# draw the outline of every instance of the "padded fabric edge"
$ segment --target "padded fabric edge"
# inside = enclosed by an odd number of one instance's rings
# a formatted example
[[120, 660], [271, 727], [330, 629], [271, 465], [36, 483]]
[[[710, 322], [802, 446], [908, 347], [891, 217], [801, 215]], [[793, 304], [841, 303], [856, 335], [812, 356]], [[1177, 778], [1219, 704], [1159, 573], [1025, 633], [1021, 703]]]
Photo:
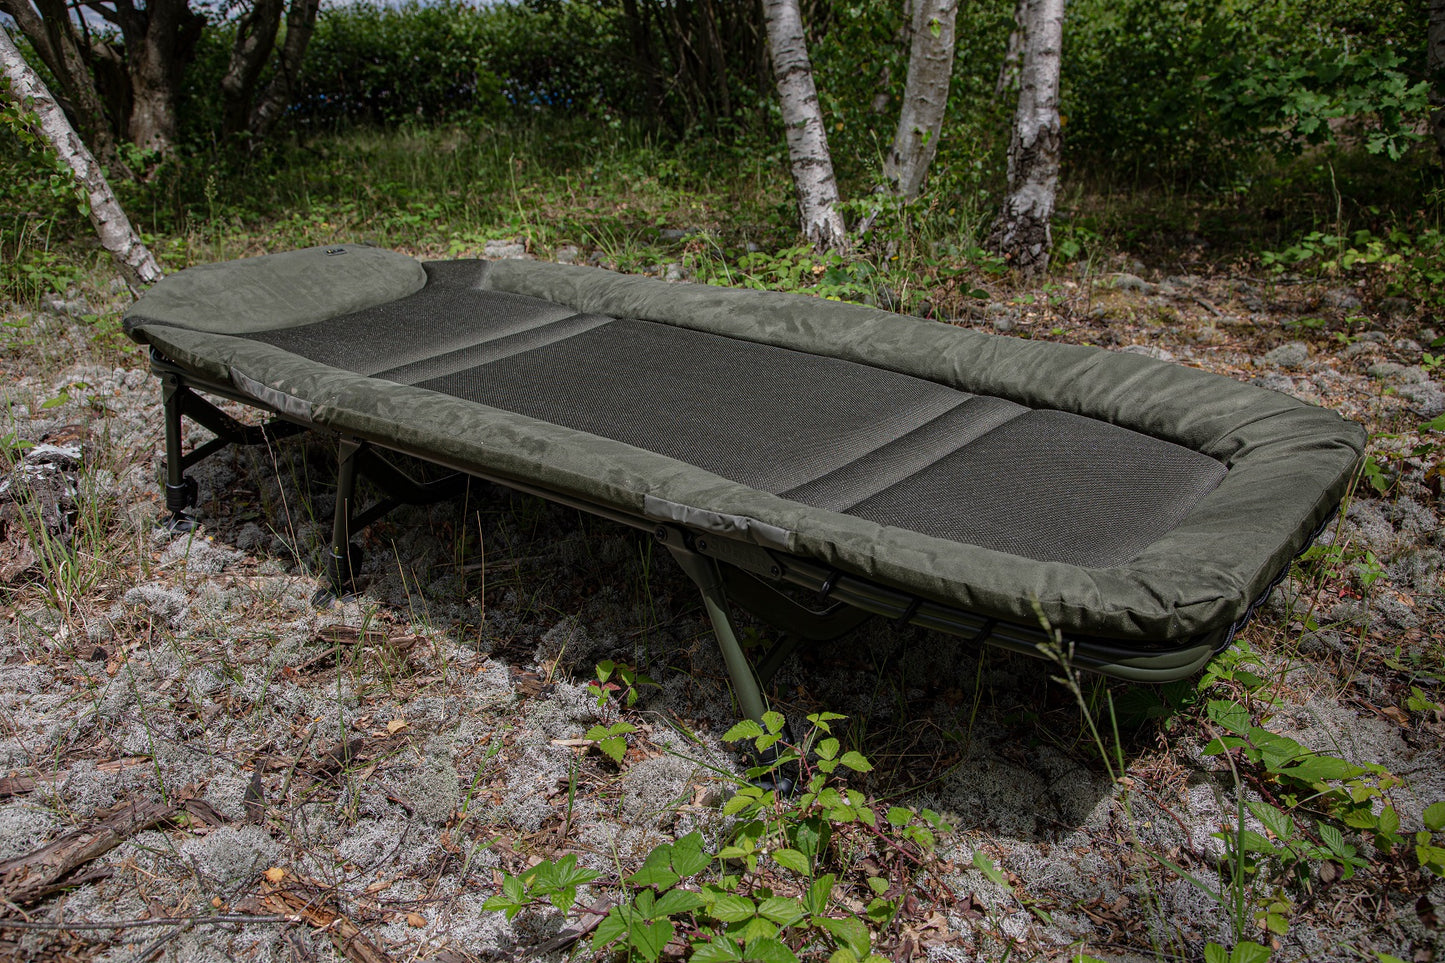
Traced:
[[[161, 352], [200, 373], [227, 376], [232, 368], [278, 392], [310, 402], [315, 423], [431, 454], [439, 462], [550, 487], [640, 516], [664, 501], [721, 517], [736, 516], [779, 533], [790, 533], [789, 550], [945, 603], [1025, 624], [1035, 622], [1034, 600], [1053, 624], [1066, 632], [1149, 644], [1179, 642], [1234, 622], [1334, 507], [1358, 455], [1353, 428], [1334, 415], [1281, 397], [1277, 412], [1235, 428], [1244, 435], [1231, 476], [1171, 533], [1128, 565], [1100, 570], [1033, 560], [887, 527], [757, 491], [676, 460], [600, 437], [421, 389], [338, 371], [255, 341], [158, 326], [149, 333]], [[939, 333], [952, 339], [970, 333], [938, 324]], [[1203, 376], [1228, 388], [1247, 388], [1214, 376]], [[1224, 490], [1237, 481], [1235, 498]]]
[[418, 291], [427, 281], [421, 263], [398, 252], [350, 244], [311, 248], [188, 268], [165, 278], [146, 293], [124, 315], [125, 330], [133, 336], [147, 324], [163, 324], [220, 334], [244, 334], [312, 323], [393, 301]]

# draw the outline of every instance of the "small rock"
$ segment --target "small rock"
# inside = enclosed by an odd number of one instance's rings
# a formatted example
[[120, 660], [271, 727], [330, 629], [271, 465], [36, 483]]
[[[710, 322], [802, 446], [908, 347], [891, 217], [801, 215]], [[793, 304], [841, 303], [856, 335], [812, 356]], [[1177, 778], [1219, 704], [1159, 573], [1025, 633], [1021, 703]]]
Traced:
[[1393, 343], [1393, 350], [1398, 354], [1411, 358], [1419, 358], [1422, 352], [1421, 344], [1411, 339], [1400, 339]]
[[1016, 323], [1014, 319], [1006, 315], [1002, 315], [992, 319], [992, 325], [995, 330], [1001, 333], [1005, 333], [1015, 329]]
[[1151, 345], [1140, 345], [1136, 344], [1123, 347], [1121, 352], [1139, 355], [1167, 362], [1175, 362], [1175, 355], [1166, 349]]
[[1405, 365], [1386, 361], [1371, 365], [1367, 370], [1368, 376], [1376, 380], [1398, 385], [1423, 383], [1429, 379], [1426, 373], [1418, 367]]
[[1388, 343], [1389, 339], [1387, 335], [1383, 332], [1377, 331], [1365, 331], [1355, 335], [1356, 341], [1369, 342], [1382, 345]]
[[1341, 311], [1348, 311], [1357, 310], [1362, 307], [1362, 300], [1352, 291], [1345, 288], [1339, 288], [1326, 291], [1321, 300], [1325, 306]]
[[695, 229], [680, 229], [666, 228], [659, 231], [659, 239], [673, 241], [686, 239], [700, 233]]
[[1370, 341], [1356, 341], [1346, 346], [1339, 351], [1339, 356], [1346, 359], [1352, 359], [1366, 355], [1374, 355], [1379, 353], [1379, 345]]
[[82, 298], [69, 299], [55, 298], [50, 298], [42, 301], [41, 306], [43, 310], [52, 314], [77, 318], [83, 315], [93, 313], [89, 304]]
[[1303, 342], [1295, 341], [1278, 346], [1264, 355], [1262, 360], [1266, 363], [1289, 369], [1300, 369], [1309, 361], [1309, 347]]
[[1289, 394], [1294, 394], [1295, 385], [1294, 380], [1279, 372], [1267, 372], [1250, 380], [1250, 384], [1276, 391]]
[[758, 253], [762, 250], [761, 246], [751, 241], [745, 243], [745, 248], [748, 253]]
[[1133, 274], [1121, 273], [1114, 276], [1110, 282], [1111, 286], [1119, 290], [1139, 292], [1148, 295], [1156, 292], [1158, 287]]
[[565, 245], [557, 250], [555, 254], [555, 259], [558, 263], [565, 264], [572, 264], [576, 262], [580, 255], [580, 251], [577, 247], [570, 245]]
[[663, 277], [665, 281], [677, 283], [686, 280], [686, 274], [684, 269], [680, 263], [674, 262], [670, 262], [663, 267]]
[[1414, 306], [1409, 299], [1401, 297], [1386, 297], [1379, 302], [1379, 309], [1382, 314], [1393, 319], [1400, 319], [1413, 314]]
[[1411, 402], [1411, 408], [1424, 418], [1431, 419], [1445, 412], [1445, 394], [1436, 383], [1428, 381], [1418, 383], [1402, 384], [1397, 389], [1398, 395]]
[[512, 241], [492, 240], [486, 242], [483, 249], [483, 256], [488, 259], [527, 259], [529, 256], [523, 243]]

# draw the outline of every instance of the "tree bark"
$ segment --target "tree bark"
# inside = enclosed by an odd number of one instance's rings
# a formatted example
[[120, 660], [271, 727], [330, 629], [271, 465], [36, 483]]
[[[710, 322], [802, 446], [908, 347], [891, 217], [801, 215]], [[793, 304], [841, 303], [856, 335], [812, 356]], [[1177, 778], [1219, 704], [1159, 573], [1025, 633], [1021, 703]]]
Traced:
[[1064, 0], [1028, 0], [1020, 89], [1008, 154], [1008, 194], [989, 237], [989, 245], [1027, 276], [1046, 271], [1052, 244], [1050, 224], [1057, 192], [1061, 146], [1061, 128], [1059, 116], [1059, 88]]
[[115, 176], [131, 180], [134, 175], [120, 158], [112, 119], [108, 114], [71, 19], [62, 0], [40, 0], [35, 7], [27, 0], [0, 0], [0, 10], [11, 16], [59, 85], [69, 111], [84, 138], [93, 146], [95, 156]]
[[291, 102], [300, 76], [304, 55], [314, 30], [320, 0], [292, 0], [287, 15], [286, 35], [276, 71], [264, 94], [252, 112], [249, 124], [250, 132], [258, 136], [268, 136]]
[[41, 79], [25, 61], [5, 30], [0, 27], [0, 60], [12, 94], [23, 108], [33, 112], [37, 120], [38, 132], [70, 169], [74, 178], [86, 194], [90, 217], [103, 245], [115, 258], [127, 282], [134, 291], [159, 280], [163, 273], [147, 248], [137, 235], [115, 197], [101, 169]]
[[1020, 60], [1022, 52], [1027, 0], [1016, 0], [1014, 19], [1014, 26], [1009, 35], [1004, 56], [995, 85], [995, 96], [1001, 98], [1007, 94], [1018, 90], [1020, 79]]
[[220, 83], [223, 102], [223, 134], [229, 136], [248, 130], [252, 105], [260, 75], [273, 50], [285, 5], [283, 0], [254, 0], [251, 6], [236, 21], [236, 31], [227, 70]]
[[949, 95], [954, 55], [957, 0], [917, 0], [913, 8], [913, 22], [905, 92], [893, 145], [884, 162], [884, 174], [896, 194], [906, 198], [917, 196], [936, 152]]
[[1432, 83], [1430, 94], [1431, 105], [1430, 124], [1443, 163], [1445, 163], [1445, 0], [1430, 0], [1427, 39], [1427, 65]]
[[837, 206], [839, 200], [824, 123], [809, 60], [803, 26], [797, 0], [764, 0], [764, 12], [776, 83], [786, 132], [793, 177], [797, 192], [802, 232], [819, 251], [846, 248], [848, 241], [845, 224]]
[[148, 0], [145, 9], [138, 9], [132, 0], [114, 0], [113, 9], [104, 7], [95, 0], [86, 0], [90, 7], [118, 24], [123, 37], [132, 98], [127, 133], [130, 140], [142, 149], [166, 156], [173, 151], [176, 132], [176, 104], [185, 69], [191, 61], [206, 20], [190, 9], [187, 0]]

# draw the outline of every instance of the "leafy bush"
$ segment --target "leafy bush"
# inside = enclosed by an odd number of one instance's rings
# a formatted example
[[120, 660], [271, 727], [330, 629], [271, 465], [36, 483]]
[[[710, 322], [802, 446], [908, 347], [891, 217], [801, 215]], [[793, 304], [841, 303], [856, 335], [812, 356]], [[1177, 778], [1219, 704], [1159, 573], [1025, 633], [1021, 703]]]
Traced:
[[1346, 132], [1358, 132], [1368, 150], [1397, 159], [1416, 137], [1413, 128], [1425, 109], [1423, 11], [1397, 0], [1367, 5], [1360, 0], [1341, 0], [1320, 11], [1286, 0], [1257, 4], [1137, 0], [1082, 0], [1072, 6], [1066, 35], [1063, 100], [1069, 150], [1165, 175], [1225, 175], [1261, 152], [1294, 153], [1306, 145], [1334, 141]]

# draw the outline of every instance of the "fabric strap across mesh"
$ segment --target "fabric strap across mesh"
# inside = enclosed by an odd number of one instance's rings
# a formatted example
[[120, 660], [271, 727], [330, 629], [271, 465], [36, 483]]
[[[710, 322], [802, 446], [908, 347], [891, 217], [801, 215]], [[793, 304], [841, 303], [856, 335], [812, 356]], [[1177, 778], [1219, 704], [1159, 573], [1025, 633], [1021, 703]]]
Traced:
[[847, 361], [652, 322], [577, 313], [550, 301], [484, 289], [434, 274], [427, 285], [409, 297], [328, 320], [249, 336], [321, 363], [499, 408], [663, 454], [756, 489], [894, 527], [1041, 560], [1095, 567], [1123, 564], [1175, 526], [1225, 475], [1224, 465], [1193, 450], [1096, 420], [966, 393], [927, 380]]

